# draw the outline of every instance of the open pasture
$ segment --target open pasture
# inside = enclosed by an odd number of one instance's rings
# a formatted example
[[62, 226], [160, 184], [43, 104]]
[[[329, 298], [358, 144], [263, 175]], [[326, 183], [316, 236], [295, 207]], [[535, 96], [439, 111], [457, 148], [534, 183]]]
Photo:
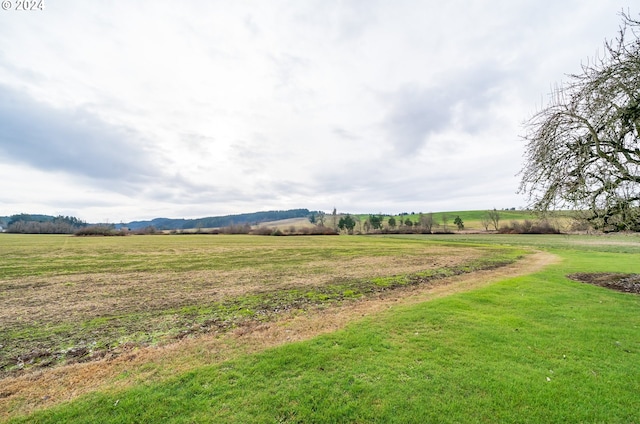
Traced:
[[[356, 312], [337, 331], [278, 347], [237, 350], [242, 338], [208, 335], [180, 340], [207, 361], [193, 362], [188, 355], [164, 362], [128, 364], [107, 386], [69, 402], [20, 418], [22, 414], [58, 403], [17, 393], [0, 396], [0, 411], [17, 422], [485, 422], [640, 422], [640, 357], [640, 297], [573, 281], [566, 275], [579, 272], [640, 272], [640, 237], [449, 235], [425, 236], [278, 238], [201, 236], [151, 237], [86, 240], [79, 243], [100, 243], [108, 251], [124, 251], [117, 243], [130, 243], [131, 260], [124, 260], [121, 276], [146, 275], [151, 282], [153, 273], [167, 274], [167, 265], [160, 259], [155, 266], [135, 260], [135, 256], [162, 257], [160, 252], [217, 249], [227, 242], [228, 258], [235, 258], [234, 266], [226, 269], [236, 287], [220, 298], [242, 298], [252, 279], [264, 273], [266, 290], [250, 290], [251, 296], [272, 300], [267, 293], [296, 290], [295, 281], [308, 281], [303, 298], [317, 299], [296, 311], [328, 321], [350, 308]], [[454, 289], [437, 299], [400, 287], [397, 295], [374, 313], [358, 313], [368, 298], [384, 296], [385, 292], [366, 291], [371, 285], [388, 288], [405, 284], [434, 284], [433, 276], [446, 277]], [[531, 275], [492, 277], [484, 271], [462, 275], [458, 274], [507, 263], [533, 250], [543, 250], [556, 259]], [[475, 290], [455, 293], [456, 281], [476, 276]], [[204, 273], [214, 262], [172, 272], [186, 275]], [[194, 302], [196, 313], [189, 318], [212, 313], [212, 303]], [[15, 274], [2, 279], [2, 284], [33, 278]], [[5, 377], [9, 383], [29, 383], [29, 373], [23, 377]], [[30, 378], [55, 385], [45, 375], [56, 368]], [[39, 274], [34, 281], [59, 278], [60, 274]], [[529, 256], [509, 267], [525, 267]], [[171, 331], [160, 332], [156, 340], [161, 343]], [[172, 313], [157, 316], [175, 316], [181, 308], [168, 308]], [[285, 322], [283, 329], [294, 328], [295, 320]], [[107, 273], [97, 264], [94, 275]], [[150, 311], [168, 310], [161, 303]], [[247, 312], [246, 319], [262, 319]], [[77, 274], [91, 275], [90, 268]], [[229, 325], [243, 325], [232, 319]]]
[[401, 240], [342, 237], [292, 237], [284, 238], [249, 236], [152, 236], [81, 238], [64, 236], [24, 236], [2, 235], [0, 250], [0, 337], [3, 341], [0, 353], [0, 373], [15, 373], [26, 368], [48, 366], [71, 361], [86, 361], [116, 354], [123, 348], [168, 342], [194, 333], [221, 332], [248, 320], [269, 320], [280, 313], [357, 298], [397, 286], [493, 266], [498, 262], [513, 261], [514, 253], [495, 256], [496, 250], [438, 244], [426, 244], [418, 240]]

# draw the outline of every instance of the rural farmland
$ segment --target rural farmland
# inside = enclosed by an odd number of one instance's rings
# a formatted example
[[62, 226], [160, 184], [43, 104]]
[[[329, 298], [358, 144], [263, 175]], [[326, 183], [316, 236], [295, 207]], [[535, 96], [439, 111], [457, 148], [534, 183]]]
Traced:
[[539, 422], [544, 421], [635, 422], [640, 419], [637, 393], [640, 388], [640, 299], [637, 294], [625, 293], [569, 279], [575, 273], [640, 273], [640, 237], [633, 235], [600, 236], [556, 235], [517, 236], [488, 234], [282, 237], [207, 235], [178, 235], [80, 238], [76, 237], [2, 234], [0, 246], [0, 367], [0, 417], [10, 422], [467, 422]]
[[0, 424], [249, 423], [608, 423], [640, 424], [640, 13], [613, 0], [557, 1], [392, 2], [338, 1], [146, 2], [64, 2], [3, 0], [0, 16]]

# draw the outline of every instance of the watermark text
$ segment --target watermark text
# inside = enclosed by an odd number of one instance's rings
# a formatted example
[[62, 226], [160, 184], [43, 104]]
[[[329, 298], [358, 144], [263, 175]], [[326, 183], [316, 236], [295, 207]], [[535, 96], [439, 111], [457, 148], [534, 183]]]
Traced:
[[2, 10], [7, 11], [43, 11], [45, 8], [45, 0], [0, 0], [0, 6]]

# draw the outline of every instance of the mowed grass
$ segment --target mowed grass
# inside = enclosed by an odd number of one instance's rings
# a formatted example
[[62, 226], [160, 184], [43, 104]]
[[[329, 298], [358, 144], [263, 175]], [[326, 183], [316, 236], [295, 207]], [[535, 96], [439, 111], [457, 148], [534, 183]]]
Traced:
[[[562, 262], [533, 275], [504, 280], [486, 287], [412, 306], [395, 307], [377, 315], [363, 319], [335, 333], [241, 357], [212, 366], [202, 366], [163, 381], [139, 385], [125, 390], [97, 393], [11, 422], [112, 422], [116, 423], [145, 422], [439, 422], [584, 422], [627, 423], [640, 422], [640, 297], [567, 280], [566, 274], [574, 272], [640, 272], [640, 245], [636, 237], [587, 238], [556, 236], [468, 237], [446, 236], [447, 243], [517, 245], [547, 249], [562, 257]], [[426, 245], [439, 242], [433, 237], [390, 237], [401, 243], [410, 239]]]
[[496, 266], [513, 261], [523, 253], [519, 250], [454, 246], [444, 243], [426, 244], [420, 240], [399, 240], [359, 237], [283, 237], [206, 235], [142, 236], [83, 238], [64, 236], [33, 236], [1, 234], [0, 242], [0, 376], [28, 368], [54, 366], [61, 363], [93, 360], [120, 354], [122, 349], [164, 343], [203, 333], [225, 332], [247, 321], [270, 321], [282, 314], [349, 301], [398, 287], [422, 283], [455, 274]]

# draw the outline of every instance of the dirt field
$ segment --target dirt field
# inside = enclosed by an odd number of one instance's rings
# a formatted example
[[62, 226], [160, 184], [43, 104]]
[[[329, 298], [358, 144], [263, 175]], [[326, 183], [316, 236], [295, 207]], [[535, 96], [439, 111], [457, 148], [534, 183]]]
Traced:
[[566, 276], [573, 280], [596, 285], [618, 291], [626, 293], [640, 294], [640, 274], [605, 273], [577, 273]]

